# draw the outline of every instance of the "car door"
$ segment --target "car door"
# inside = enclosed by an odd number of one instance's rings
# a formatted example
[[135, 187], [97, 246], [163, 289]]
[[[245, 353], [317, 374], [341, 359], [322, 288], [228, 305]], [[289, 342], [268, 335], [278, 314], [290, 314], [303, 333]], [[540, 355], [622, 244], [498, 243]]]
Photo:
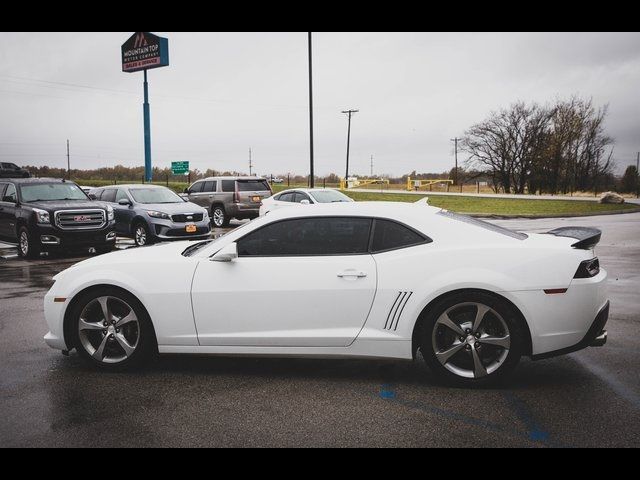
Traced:
[[7, 237], [13, 239], [17, 238], [16, 225], [17, 193], [14, 185], [10, 183], [6, 184], [0, 184], [0, 236]]
[[270, 207], [270, 211], [276, 210], [283, 207], [292, 206], [295, 199], [295, 192], [284, 192], [274, 198]]
[[[116, 222], [116, 231], [123, 234], [127, 234], [131, 232], [133, 219], [136, 217], [136, 211], [133, 207], [133, 199], [130, 197], [125, 189], [120, 188], [116, 190], [114, 203], [111, 204], [114, 209], [114, 214]], [[120, 205], [120, 200], [127, 200], [132, 203], [128, 205]]]
[[249, 233], [238, 241], [238, 258], [230, 262], [216, 262], [205, 258], [199, 265], [193, 281], [192, 300], [200, 344], [206, 346], [246, 346], [347, 347], [353, 342], [365, 323], [375, 295], [377, 278], [375, 263], [368, 250], [371, 220], [366, 218], [344, 217], [311, 217], [274, 222]]

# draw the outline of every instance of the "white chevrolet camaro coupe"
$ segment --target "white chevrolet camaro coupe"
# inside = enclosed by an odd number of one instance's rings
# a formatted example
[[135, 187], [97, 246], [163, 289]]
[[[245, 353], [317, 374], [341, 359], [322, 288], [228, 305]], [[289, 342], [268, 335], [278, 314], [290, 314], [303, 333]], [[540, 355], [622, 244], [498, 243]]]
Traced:
[[286, 190], [262, 200], [258, 215], [263, 216], [270, 212], [281, 208], [300, 205], [311, 205], [325, 203], [333, 203], [352, 202], [354, 200], [337, 190], [328, 188], [299, 188]]
[[250, 222], [213, 241], [172, 243], [112, 253], [86, 260], [57, 275], [45, 299], [45, 314], [50, 331], [45, 338], [47, 344], [66, 353], [74, 347], [82, 357], [104, 370], [130, 367], [158, 353], [187, 354], [415, 359], [418, 351], [441, 380], [464, 385], [483, 385], [498, 380], [514, 368], [521, 357], [546, 358], [605, 343], [609, 304], [605, 288], [606, 276], [593, 252], [601, 231], [587, 228], [560, 228], [541, 235], [519, 233], [420, 203], [353, 202], [283, 208]]

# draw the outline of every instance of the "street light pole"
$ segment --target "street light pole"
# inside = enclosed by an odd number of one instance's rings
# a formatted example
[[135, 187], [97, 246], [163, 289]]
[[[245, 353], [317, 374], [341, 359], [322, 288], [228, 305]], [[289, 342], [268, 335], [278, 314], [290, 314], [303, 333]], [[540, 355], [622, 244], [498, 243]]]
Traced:
[[350, 131], [351, 117], [353, 113], [359, 112], [359, 110], [350, 109], [345, 111], [341, 112], [348, 115], [348, 129], [347, 140], [346, 161], [346, 165], [345, 182], [348, 182], [349, 170], [349, 162], [350, 140]]
[[313, 129], [313, 103], [312, 80], [312, 39], [311, 32], [308, 32], [308, 61], [309, 83], [309, 113], [310, 135], [310, 177], [309, 184], [310, 188], [314, 188], [314, 152]]
[[453, 141], [455, 145], [455, 160], [454, 179], [454, 184], [455, 186], [458, 182], [458, 144], [459, 138], [456, 137], [450, 141]]

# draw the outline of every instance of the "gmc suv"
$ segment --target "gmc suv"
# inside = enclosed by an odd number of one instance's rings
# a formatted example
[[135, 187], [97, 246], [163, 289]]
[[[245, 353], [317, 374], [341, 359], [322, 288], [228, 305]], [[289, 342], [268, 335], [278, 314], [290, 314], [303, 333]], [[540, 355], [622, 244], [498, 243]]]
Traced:
[[272, 196], [272, 190], [266, 179], [257, 177], [228, 177], [211, 177], [197, 181], [184, 191], [188, 200], [207, 209], [210, 213], [213, 225], [218, 228], [227, 226], [232, 218], [241, 219], [252, 219], [258, 217], [262, 199]]
[[115, 247], [116, 234], [114, 230], [114, 212], [112, 207], [90, 200], [77, 184], [65, 180], [47, 179], [9, 179], [0, 181], [0, 236], [18, 242], [18, 254], [24, 258], [37, 258], [41, 252], [59, 249], [76, 249], [93, 247], [99, 253], [110, 251]]

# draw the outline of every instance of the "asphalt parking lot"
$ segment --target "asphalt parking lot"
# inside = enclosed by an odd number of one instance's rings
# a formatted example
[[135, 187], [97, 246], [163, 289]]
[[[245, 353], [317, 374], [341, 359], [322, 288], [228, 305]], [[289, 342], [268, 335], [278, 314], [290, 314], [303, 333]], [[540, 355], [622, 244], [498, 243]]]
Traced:
[[[539, 231], [566, 225], [600, 226], [604, 233], [596, 252], [609, 275], [610, 298], [612, 302], [608, 345], [537, 363], [524, 359], [507, 386], [484, 390], [464, 390], [440, 386], [419, 362], [392, 361], [163, 357], [142, 372], [103, 375], [85, 366], [74, 352], [68, 358], [46, 347], [42, 338], [47, 331], [43, 316], [42, 298], [51, 284], [51, 276], [83, 258], [62, 256], [26, 261], [15, 258], [13, 246], [0, 246], [0, 446], [118, 447], [123, 446], [205, 446], [209, 447], [310, 446], [345, 447], [369, 446], [570, 447], [640, 447], [640, 213], [570, 219], [516, 220], [495, 221], [511, 228]], [[125, 241], [118, 245], [123, 248], [131, 245]]]

